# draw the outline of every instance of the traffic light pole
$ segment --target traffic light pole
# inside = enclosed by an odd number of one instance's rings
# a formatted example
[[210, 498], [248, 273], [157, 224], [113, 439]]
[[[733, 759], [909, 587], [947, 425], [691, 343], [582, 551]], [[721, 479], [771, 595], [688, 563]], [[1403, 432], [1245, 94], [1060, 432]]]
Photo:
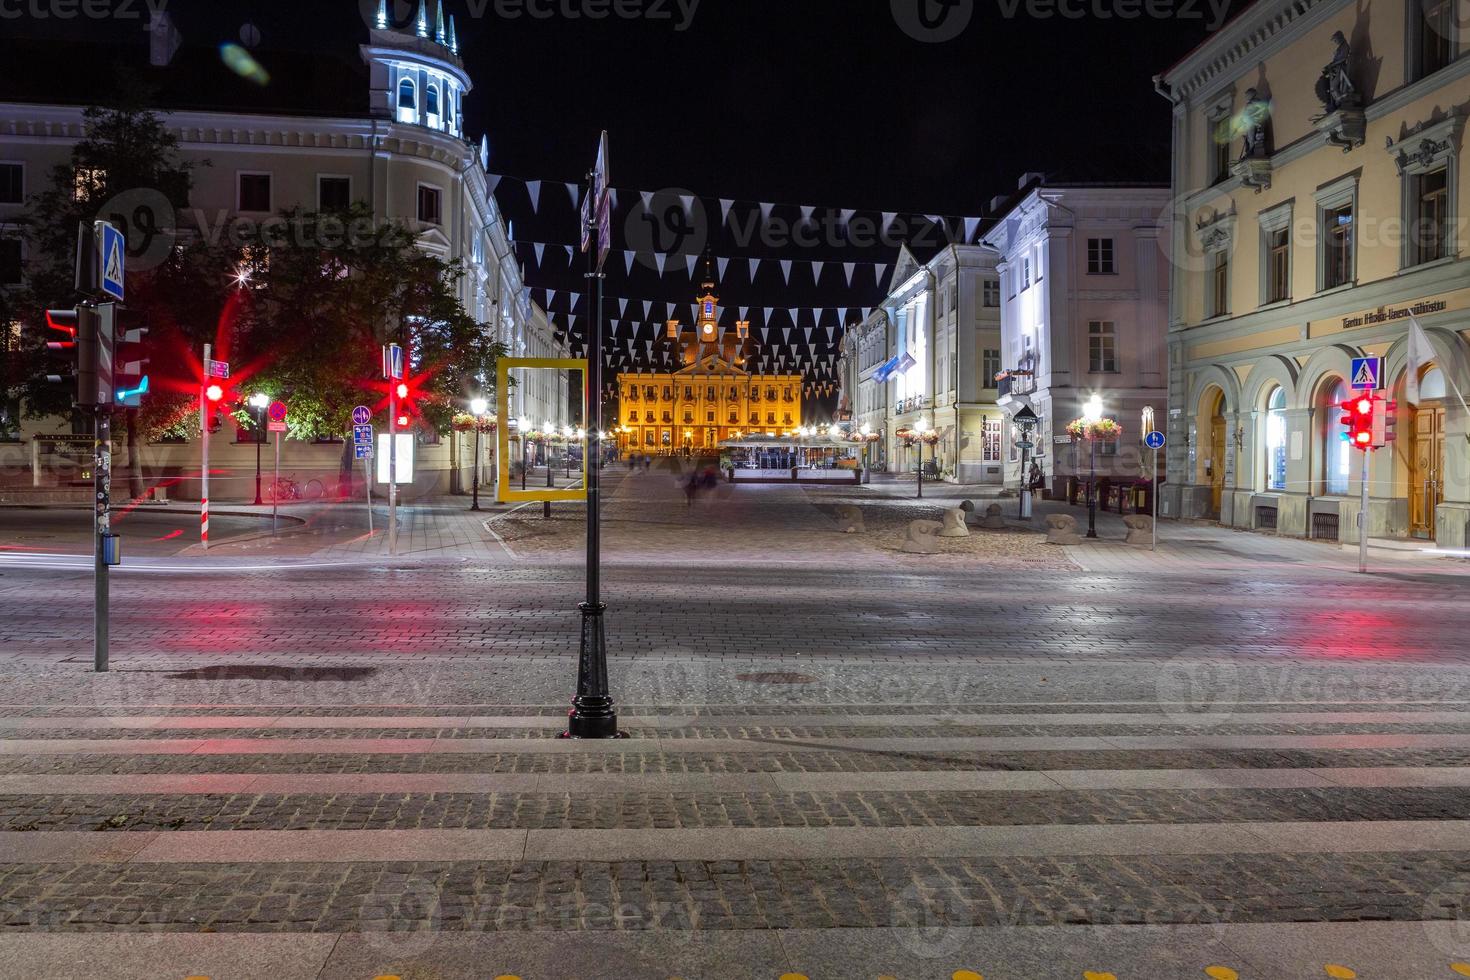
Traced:
[[1360, 509], [1358, 519], [1359, 541], [1359, 573], [1367, 573], [1369, 516], [1368, 513], [1370, 504], [1369, 483], [1371, 450], [1364, 446], [1363, 450]]
[[389, 377], [389, 445], [388, 449], [389, 463], [388, 469], [389, 481], [388, 495], [389, 499], [389, 525], [388, 534], [390, 555], [397, 556], [398, 525], [397, 518], [397, 473], [396, 469], [397, 425], [397, 379]]
[[107, 406], [94, 406], [94, 481], [95, 497], [94, 544], [94, 589], [95, 593], [94, 624], [94, 667], [97, 672], [107, 672], [109, 668], [109, 643], [110, 597], [107, 545], [110, 538], [110, 479], [111, 475], [110, 418]]
[[[202, 437], [201, 464], [202, 489], [201, 496], [201, 522], [200, 529], [202, 548], [207, 551], [209, 546], [209, 478], [210, 410], [206, 393], [207, 379], [200, 385], [200, 408]], [[207, 343], [203, 347], [205, 365], [211, 360], [212, 345]]]

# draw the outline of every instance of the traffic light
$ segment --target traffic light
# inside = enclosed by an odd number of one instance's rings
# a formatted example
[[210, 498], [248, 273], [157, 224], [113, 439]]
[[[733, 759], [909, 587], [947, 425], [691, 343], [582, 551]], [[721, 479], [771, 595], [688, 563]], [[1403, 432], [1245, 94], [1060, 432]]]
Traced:
[[1366, 451], [1375, 447], [1375, 419], [1378, 414], [1375, 410], [1375, 398], [1372, 394], [1364, 393], [1350, 398], [1339, 406], [1346, 413], [1340, 421], [1347, 427], [1346, 437], [1350, 444], [1359, 449]]
[[1397, 440], [1397, 402], [1393, 400], [1387, 400], [1382, 403], [1382, 411], [1376, 415], [1378, 423], [1375, 427], [1375, 446], [1385, 446], [1389, 443]]
[[113, 357], [113, 380], [115, 405], [122, 408], [136, 408], [140, 406], [144, 395], [148, 393], [150, 385], [149, 377], [145, 372], [145, 366], [149, 360], [144, 345], [144, 339], [150, 330], [145, 325], [124, 330], [119, 323], [115, 333]]
[[46, 379], [54, 384], [75, 378], [77, 385], [75, 404], [81, 407], [107, 406], [111, 404], [113, 380], [112, 361], [113, 340], [110, 329], [104, 330], [101, 322], [111, 315], [112, 306], [100, 307], [79, 306], [73, 309], [54, 309], [45, 311], [46, 326], [60, 336], [47, 342], [48, 350], [65, 358], [67, 370], [63, 373], [49, 373]]
[[224, 389], [218, 384], [212, 383], [205, 388], [204, 424], [208, 432], [213, 433], [220, 431], [222, 424], [222, 408], [221, 403], [225, 395]]

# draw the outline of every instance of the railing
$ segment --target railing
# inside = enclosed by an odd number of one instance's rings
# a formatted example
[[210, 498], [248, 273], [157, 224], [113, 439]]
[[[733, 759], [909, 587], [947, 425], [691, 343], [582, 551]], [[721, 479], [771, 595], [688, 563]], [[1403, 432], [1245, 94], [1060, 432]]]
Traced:
[[1033, 394], [1036, 390], [1036, 380], [1033, 374], [1011, 374], [998, 379], [998, 396], [1003, 397], [1010, 395], [1026, 395]]

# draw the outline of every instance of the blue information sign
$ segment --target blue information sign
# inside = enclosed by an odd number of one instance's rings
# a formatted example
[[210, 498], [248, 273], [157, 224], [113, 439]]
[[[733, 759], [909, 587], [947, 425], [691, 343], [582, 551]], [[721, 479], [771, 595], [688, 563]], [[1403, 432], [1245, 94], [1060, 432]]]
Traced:
[[1148, 433], [1145, 438], [1145, 443], [1149, 448], [1157, 450], [1165, 446], [1166, 440], [1165, 433], [1155, 430]]
[[1351, 359], [1351, 389], [1356, 390], [1377, 390], [1381, 388], [1381, 357], [1362, 357]]
[[99, 276], [101, 291], [123, 303], [125, 295], [125, 241], [123, 233], [108, 222], [98, 221], [97, 226], [97, 236], [99, 252]]

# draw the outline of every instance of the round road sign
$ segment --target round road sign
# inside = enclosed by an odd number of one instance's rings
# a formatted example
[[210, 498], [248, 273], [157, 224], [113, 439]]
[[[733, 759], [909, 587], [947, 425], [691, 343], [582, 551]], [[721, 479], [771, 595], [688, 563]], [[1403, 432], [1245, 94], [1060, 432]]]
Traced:
[[354, 425], [366, 425], [370, 423], [371, 419], [371, 413], [368, 407], [359, 405], [352, 410], [352, 421]]
[[271, 421], [282, 422], [286, 420], [287, 416], [287, 407], [285, 403], [280, 401], [273, 401], [268, 409], [268, 417]]
[[1145, 443], [1149, 448], [1157, 450], [1161, 448], [1165, 445], [1166, 439], [1164, 433], [1156, 430], [1148, 433], [1145, 439]]

